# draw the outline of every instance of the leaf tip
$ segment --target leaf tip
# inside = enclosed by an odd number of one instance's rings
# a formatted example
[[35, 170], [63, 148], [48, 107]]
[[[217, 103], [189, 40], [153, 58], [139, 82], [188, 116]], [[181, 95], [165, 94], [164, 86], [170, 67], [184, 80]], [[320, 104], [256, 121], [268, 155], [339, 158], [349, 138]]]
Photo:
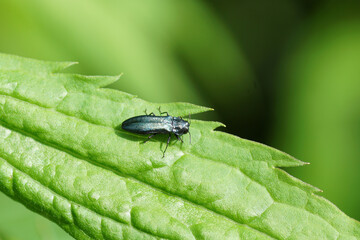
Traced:
[[113, 76], [101, 76], [99, 82], [98, 86], [101, 87], [105, 87], [116, 82], [122, 77], [123, 73], [120, 73], [120, 74]]
[[74, 65], [76, 65], [80, 63], [76, 61], [66, 61], [68, 62], [63, 62], [63, 69], [65, 69]]
[[219, 122], [214, 122], [218, 124], [217, 125], [214, 129], [218, 128], [219, 127], [225, 127], [227, 126], [223, 123]]
[[76, 78], [82, 81], [84, 81], [94, 85], [100, 88], [105, 87], [119, 80], [119, 78], [123, 75], [121, 74], [113, 76], [102, 76], [100, 75], [90, 76], [78, 74], [74, 74], [75, 77], [76, 75]]
[[161, 106], [161, 109], [165, 110], [170, 109], [172, 109], [172, 113], [173, 115], [182, 116], [186, 116], [190, 114], [192, 114], [190, 115], [206, 112], [214, 110], [211, 108], [206, 107], [197, 105], [191, 103], [183, 102], [172, 102], [174, 103], [169, 103], [161, 104], [157, 103], [151, 104], [155, 107]]
[[47, 62], [50, 67], [51, 72], [53, 73], [57, 73], [70, 67], [74, 65], [79, 64], [79, 62], [75, 61], [65, 61], [63, 62]]
[[189, 114], [194, 114], [206, 112], [210, 111], [214, 111], [214, 109], [212, 108], [207, 107], [203, 106], [201, 106], [193, 104], [187, 103], [189, 112], [191, 113]]
[[294, 157], [292, 157], [295, 162], [298, 163], [298, 166], [303, 166], [311, 164], [310, 163], [302, 161]]
[[194, 123], [199, 124], [198, 126], [202, 125], [200, 126], [204, 129], [210, 130], [214, 130], [213, 131], [220, 127], [226, 127], [225, 124], [224, 124], [220, 122], [214, 121], [207, 121], [197, 120], [193, 120]]

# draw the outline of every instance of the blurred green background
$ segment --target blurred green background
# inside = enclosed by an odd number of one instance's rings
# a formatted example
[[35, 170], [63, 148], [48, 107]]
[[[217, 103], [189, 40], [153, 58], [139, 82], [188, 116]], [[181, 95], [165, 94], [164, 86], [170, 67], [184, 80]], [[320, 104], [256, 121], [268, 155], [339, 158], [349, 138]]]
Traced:
[[[297, 177], [324, 190], [322, 194], [350, 216], [360, 220], [360, 173], [360, 60], [360, 1], [241, 0], [229, 1], [152, 0], [148, 1], [90, 0], [0, 0], [0, 52], [47, 60], [66, 60], [81, 62], [67, 71], [92, 75], [99, 74], [114, 75], [125, 73], [120, 81], [110, 86], [137, 95], [144, 99], [155, 102], [186, 101], [215, 108], [215, 112], [199, 115], [198, 118], [217, 120], [226, 124], [227, 128], [221, 130], [276, 147], [312, 165], [286, 170]], [[71, 239], [61, 229], [44, 218], [33, 213], [1, 194], [0, 199], [0, 239]]]

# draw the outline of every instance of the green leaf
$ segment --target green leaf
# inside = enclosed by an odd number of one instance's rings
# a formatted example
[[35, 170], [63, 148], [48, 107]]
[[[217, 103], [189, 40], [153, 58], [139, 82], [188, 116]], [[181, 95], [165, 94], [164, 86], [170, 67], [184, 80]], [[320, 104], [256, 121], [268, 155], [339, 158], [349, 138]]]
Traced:
[[103, 87], [119, 78], [57, 73], [72, 64], [39, 61], [0, 54], [0, 189], [9, 196], [60, 225], [66, 231], [77, 239], [284, 239], [355, 239], [360, 237], [360, 224], [344, 214], [331, 203], [315, 194], [317, 189], [292, 177], [278, 167], [300, 166], [305, 163], [275, 149], [214, 130], [221, 123], [192, 120], [191, 130], [192, 138], [191, 145], [185, 138], [185, 143], [173, 142], [163, 158], [161, 150], [165, 147], [165, 138], [161, 137], [142, 145], [146, 137], [123, 132], [118, 126], [127, 118], [141, 114], [144, 110], [156, 112], [158, 106], [174, 115], [184, 116], [206, 111], [211, 109], [186, 103], [155, 104], [147, 102], [128, 94]]

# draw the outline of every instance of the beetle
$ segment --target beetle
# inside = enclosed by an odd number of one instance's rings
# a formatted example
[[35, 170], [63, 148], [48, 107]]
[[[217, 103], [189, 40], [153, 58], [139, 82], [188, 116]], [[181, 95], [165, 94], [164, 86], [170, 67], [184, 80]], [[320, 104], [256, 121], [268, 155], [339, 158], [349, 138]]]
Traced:
[[[189, 131], [190, 123], [180, 117], [175, 117], [170, 115], [166, 112], [161, 112], [160, 106], [159, 108], [160, 116], [156, 116], [154, 113], [147, 114], [145, 109], [145, 115], [136, 116], [128, 119], [123, 122], [121, 126], [123, 130], [133, 133], [144, 135], [150, 134], [147, 139], [144, 143], [148, 141], [153, 137], [158, 134], [169, 134], [166, 147], [163, 153], [163, 157], [164, 157], [172, 136], [171, 134], [174, 134], [178, 140], [179, 140], [183, 143], [181, 136], [185, 134], [189, 133], [191, 143], [191, 136]], [[162, 116], [160, 115], [166, 114], [166, 116]]]

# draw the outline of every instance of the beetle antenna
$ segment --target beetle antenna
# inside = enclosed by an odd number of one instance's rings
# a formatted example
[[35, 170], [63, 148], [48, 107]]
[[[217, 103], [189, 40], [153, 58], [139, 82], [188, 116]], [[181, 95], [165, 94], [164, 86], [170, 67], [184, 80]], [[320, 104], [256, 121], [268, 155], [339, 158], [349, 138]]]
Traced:
[[189, 125], [191, 125], [191, 114], [189, 114]]
[[191, 145], [191, 134], [189, 130], [189, 135], [190, 143]]

